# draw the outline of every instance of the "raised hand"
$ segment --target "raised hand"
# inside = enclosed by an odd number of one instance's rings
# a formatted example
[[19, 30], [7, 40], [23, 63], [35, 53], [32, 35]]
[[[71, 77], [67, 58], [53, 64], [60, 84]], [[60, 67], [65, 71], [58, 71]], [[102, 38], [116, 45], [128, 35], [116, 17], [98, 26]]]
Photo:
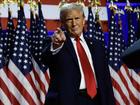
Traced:
[[65, 42], [66, 38], [64, 32], [59, 28], [57, 28], [52, 37], [53, 49], [55, 49], [59, 47]]

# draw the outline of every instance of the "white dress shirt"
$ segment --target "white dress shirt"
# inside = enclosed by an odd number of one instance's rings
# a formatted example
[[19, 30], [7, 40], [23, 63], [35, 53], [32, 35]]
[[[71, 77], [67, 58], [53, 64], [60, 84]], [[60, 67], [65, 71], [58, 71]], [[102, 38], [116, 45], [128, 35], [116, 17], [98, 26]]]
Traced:
[[[81, 64], [79, 56], [77, 50], [76, 46], [76, 42], [75, 38], [71, 38], [72, 43], [74, 47], [78, 61], [79, 66], [81, 74], [81, 81], [79, 89], [85, 89], [86, 88], [84, 76]], [[83, 33], [80, 37], [80, 42], [85, 50], [86, 54], [88, 58], [92, 69], [94, 74], [95, 79], [96, 81], [96, 75], [95, 75], [93, 63], [92, 59], [91, 54], [85, 40], [83, 36]], [[96, 82], [96, 84], [97, 84], [97, 83]]]

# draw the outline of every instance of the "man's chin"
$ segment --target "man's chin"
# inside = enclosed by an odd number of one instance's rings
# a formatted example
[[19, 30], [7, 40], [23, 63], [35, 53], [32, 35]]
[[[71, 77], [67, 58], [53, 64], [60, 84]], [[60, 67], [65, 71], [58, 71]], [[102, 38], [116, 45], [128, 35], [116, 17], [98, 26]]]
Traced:
[[82, 35], [77, 33], [72, 33], [72, 36], [75, 37]]

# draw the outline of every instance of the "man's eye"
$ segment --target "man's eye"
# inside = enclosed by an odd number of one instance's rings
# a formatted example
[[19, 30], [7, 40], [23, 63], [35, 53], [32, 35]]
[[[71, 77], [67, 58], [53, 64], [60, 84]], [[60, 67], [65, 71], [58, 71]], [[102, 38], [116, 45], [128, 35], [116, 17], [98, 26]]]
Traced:
[[77, 20], [81, 18], [77, 17], [74, 19]]
[[72, 19], [66, 19], [66, 21], [72, 21]]

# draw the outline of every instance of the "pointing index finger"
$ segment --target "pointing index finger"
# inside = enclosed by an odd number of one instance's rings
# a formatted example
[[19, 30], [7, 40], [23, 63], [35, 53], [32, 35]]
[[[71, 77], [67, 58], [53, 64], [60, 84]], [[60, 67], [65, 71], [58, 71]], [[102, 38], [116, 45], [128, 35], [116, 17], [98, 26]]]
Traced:
[[56, 31], [58, 34], [64, 33], [63, 32], [61, 28], [57, 28]]

